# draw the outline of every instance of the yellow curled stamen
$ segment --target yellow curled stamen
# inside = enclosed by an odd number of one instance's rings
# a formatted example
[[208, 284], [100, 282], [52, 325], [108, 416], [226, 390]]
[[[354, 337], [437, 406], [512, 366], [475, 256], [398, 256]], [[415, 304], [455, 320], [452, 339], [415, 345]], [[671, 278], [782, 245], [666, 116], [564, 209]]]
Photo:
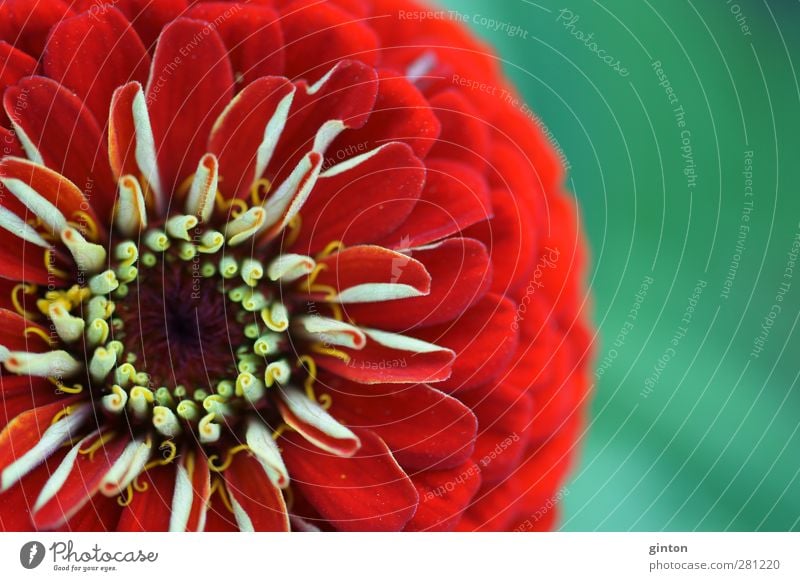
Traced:
[[67, 386], [57, 379], [52, 377], [47, 377], [48, 381], [54, 385], [60, 392], [68, 394], [73, 395], [79, 394], [83, 392], [83, 386], [79, 384], [74, 384], [71, 386]]
[[19, 298], [18, 294], [20, 290], [26, 295], [31, 295], [36, 293], [38, 287], [34, 284], [20, 283], [13, 287], [11, 294], [11, 301], [17, 313], [26, 318], [30, 319], [35, 318], [38, 314], [34, 312], [27, 311], [23, 306]]
[[23, 333], [24, 336], [33, 335], [37, 336], [44, 340], [50, 347], [54, 346], [56, 342], [42, 329], [39, 327], [34, 327], [26, 327]]
[[228, 497], [227, 489], [226, 491], [223, 480], [220, 478], [215, 478], [212, 484], [211, 489], [209, 494], [209, 498], [211, 498], [215, 492], [218, 493], [223, 503], [230, 513], [234, 513], [233, 507]]
[[172, 440], [165, 440], [159, 445], [159, 450], [168, 450], [167, 455], [160, 459], [153, 460], [146, 464], [142, 472], [145, 472], [157, 466], [165, 466], [173, 462], [177, 456], [177, 447]]
[[[80, 231], [88, 239], [94, 242], [97, 242], [99, 238], [99, 229], [97, 224], [93, 217], [83, 210], [78, 210], [73, 213], [73, 221], [67, 223]], [[81, 225], [79, 221], [84, 222]]]
[[215, 202], [218, 208], [222, 212], [228, 212], [230, 209], [230, 214], [232, 218], [236, 218], [247, 211], [248, 207], [246, 201], [236, 198], [226, 199], [218, 189], [215, 198]]
[[53, 248], [47, 248], [44, 252], [44, 262], [46, 269], [48, 273], [59, 278], [65, 279], [69, 277], [69, 274], [62, 270], [54, 266], [53, 253]]
[[347, 363], [351, 362], [351, 357], [346, 353], [337, 349], [325, 346], [321, 343], [316, 343], [311, 345], [311, 350], [317, 353], [337, 358]]
[[183, 180], [177, 189], [177, 194], [180, 196], [185, 196], [190, 190], [195, 178], [196, 173], [193, 173]]
[[219, 455], [212, 455], [208, 457], [208, 466], [211, 471], [219, 473], [223, 472], [229, 468], [232, 463], [234, 456], [241, 451], [250, 450], [249, 446], [245, 444], [241, 444], [228, 450], [225, 459], [221, 465], [215, 464], [215, 461], [219, 459]]
[[73, 413], [77, 406], [75, 405], [71, 405], [64, 408], [54, 415], [51, 421], [51, 425], [56, 423], [65, 417]]
[[317, 263], [311, 273], [300, 284], [301, 288], [310, 293], [313, 290], [311, 290], [315, 284], [316, 279], [322, 271], [326, 269], [328, 266], [322, 263]]
[[284, 248], [292, 246], [299, 237], [302, 226], [302, 218], [299, 213], [291, 218], [287, 226], [288, 234], [284, 238], [282, 244]]
[[319, 261], [331, 255], [344, 249], [345, 247], [342, 241], [336, 240], [330, 242], [322, 251], [315, 256], [315, 259]]
[[139, 492], [144, 492], [149, 489], [149, 485], [146, 481], [141, 481], [140, 478], [143, 475], [141, 474], [135, 478], [132, 484], [134, 489]]
[[278, 428], [273, 431], [272, 436], [273, 440], [277, 440], [279, 438], [287, 431], [295, 431], [288, 424], [282, 423]]
[[89, 460], [93, 462], [95, 453], [115, 436], [115, 432], [110, 431], [105, 433], [94, 442], [89, 448], [85, 449], [81, 449], [78, 453], [84, 455], [89, 455]]
[[120, 494], [120, 495], [117, 499], [117, 504], [122, 507], [126, 507], [130, 505], [133, 499], [133, 485], [129, 484], [126, 489], [124, 493]]
[[252, 186], [250, 192], [251, 201], [253, 206], [261, 205], [263, 204], [270, 190], [272, 185], [270, 181], [264, 178], [257, 179]]
[[[329, 409], [332, 403], [332, 399], [329, 394], [323, 394], [317, 398], [314, 388], [317, 378], [317, 366], [315, 360], [309, 355], [303, 355], [298, 358], [299, 365], [304, 367], [308, 371], [308, 376], [304, 383], [304, 388], [307, 396], [310, 400], [315, 402], [325, 409]], [[343, 353], [341, 355], [347, 355]]]

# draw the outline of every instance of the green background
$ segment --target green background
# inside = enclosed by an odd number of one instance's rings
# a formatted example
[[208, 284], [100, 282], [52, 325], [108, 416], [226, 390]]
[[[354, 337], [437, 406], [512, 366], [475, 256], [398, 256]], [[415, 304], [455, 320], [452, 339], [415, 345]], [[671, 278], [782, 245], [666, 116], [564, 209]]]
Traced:
[[[562, 530], [800, 530], [800, 390], [798, 384], [800, 341], [795, 331], [800, 315], [800, 263], [786, 273], [795, 236], [800, 232], [799, 176], [800, 94], [795, 64], [800, 64], [800, 3], [787, 0], [566, 0], [563, 4], [547, 0], [448, 0], [439, 3], [469, 16], [475, 31], [496, 46], [507, 72], [559, 143], [569, 161], [568, 186], [579, 199], [594, 254], [591, 281], [598, 334], [598, 361], [607, 358], [604, 371], [598, 374], [590, 428], [580, 462], [563, 503]], [[681, 129], [652, 63], [659, 60], [683, 110], [697, 176], [694, 188], [684, 174]], [[614, 71], [557, 19], [562, 8], [580, 17], [572, 24], [630, 71], [626, 78]], [[623, 342], [613, 345], [647, 276], [654, 279]], [[481, 15], [520, 27], [529, 34], [511, 34], [481, 25]], [[745, 151], [752, 151], [752, 212], [746, 213]], [[761, 353], [754, 357], [753, 347], [774, 304], [782, 310], [773, 318]], [[699, 279], [706, 283], [689, 324], [681, 323]], [[654, 370], [681, 326], [686, 332], [659, 374]], [[727, 299], [722, 294], [732, 263], [737, 266]], [[789, 285], [781, 301], [776, 298], [782, 283]], [[658, 375], [658, 382], [648, 391], [646, 381]], [[750, 227], [739, 243], [742, 224]]]

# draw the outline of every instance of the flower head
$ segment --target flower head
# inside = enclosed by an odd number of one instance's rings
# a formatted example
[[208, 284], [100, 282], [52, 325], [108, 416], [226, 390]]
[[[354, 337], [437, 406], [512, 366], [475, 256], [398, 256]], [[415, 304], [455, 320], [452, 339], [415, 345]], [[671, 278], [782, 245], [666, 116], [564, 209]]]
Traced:
[[0, 440], [0, 528], [156, 530], [432, 530], [510, 528], [558, 490], [577, 437], [585, 385], [587, 333], [580, 318], [582, 247], [572, 205], [559, 189], [559, 164], [524, 110], [457, 79], [477, 80], [511, 95], [489, 55], [455, 23], [410, 24], [402, 13], [420, 8], [405, 1], [219, 3], [137, 0], [115, 3], [8, 0], [0, 5], [3, 108], [0, 171], [0, 390], [3, 400]]

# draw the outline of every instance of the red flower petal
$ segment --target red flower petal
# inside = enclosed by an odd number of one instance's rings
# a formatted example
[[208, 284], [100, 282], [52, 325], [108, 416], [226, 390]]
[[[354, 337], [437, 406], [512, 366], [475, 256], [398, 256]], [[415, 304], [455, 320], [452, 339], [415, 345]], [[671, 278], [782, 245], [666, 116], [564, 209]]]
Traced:
[[209, 24], [180, 17], [164, 28], [159, 39], [146, 92], [148, 106], [156, 145], [162, 185], [165, 192], [173, 192], [180, 183], [194, 172], [202, 155], [206, 152], [206, 142], [214, 123], [233, 96], [234, 79], [227, 51], [218, 33], [209, 28]]
[[122, 509], [118, 502], [118, 498], [110, 498], [95, 494], [88, 503], [60, 527], [54, 530], [61, 532], [95, 532], [100, 531], [111, 532], [116, 531]]
[[357, 59], [371, 66], [375, 64], [378, 56], [378, 40], [369, 26], [334, 6], [314, 0], [299, 0], [282, 8], [280, 23], [284, 33], [286, 64], [286, 75], [290, 78], [303, 78], [315, 82], [335, 63], [343, 59]]
[[516, 307], [510, 300], [499, 295], [489, 294], [455, 321], [415, 331], [415, 336], [427, 341], [450, 348], [457, 353], [451, 377], [435, 386], [443, 391], [450, 392], [472, 389], [500, 378], [506, 371], [517, 349], [518, 335], [514, 326]]
[[409, 471], [450, 468], [459, 465], [469, 458], [473, 448], [477, 425], [477, 421], [472, 411], [457, 400], [425, 384], [403, 385], [380, 384], [366, 385], [325, 378], [324, 384], [333, 401], [333, 411], [351, 428], [368, 428], [380, 436], [389, 447], [398, 463]]
[[135, 491], [131, 501], [122, 511], [116, 530], [126, 532], [165, 532], [169, 530], [170, 515], [175, 479], [175, 465], [154, 467], [140, 475], [137, 480], [147, 488], [142, 491]]
[[22, 240], [12, 233], [0, 228], [0, 278], [16, 282], [22, 281], [46, 286], [52, 282], [59, 287], [64, 286], [65, 282], [61, 279], [50, 274], [45, 266], [45, 249], [31, 243]]
[[152, 50], [161, 31], [169, 23], [180, 16], [187, 8], [187, 0], [75, 0], [75, 8], [95, 14], [101, 14], [112, 6], [120, 10], [133, 25], [148, 50]]
[[[98, 220], [96, 215], [93, 211], [88, 199], [76, 185], [62, 174], [30, 161], [24, 159], [12, 157], [6, 157], [0, 161], [0, 178], [15, 179], [23, 182], [58, 209], [67, 220], [80, 221], [79, 213], [84, 212], [101, 228], [106, 222]], [[100, 235], [104, 235], [101, 230]]]
[[359, 430], [358, 435], [362, 442], [362, 448], [351, 458], [342, 458], [311, 447], [297, 434], [290, 433], [283, 436], [281, 442], [285, 461], [293, 479], [293, 484], [324, 518], [338, 530], [349, 531], [400, 531], [413, 515], [418, 504], [418, 495], [412, 483], [394, 459], [385, 443], [373, 433], [367, 430]]
[[[42, 489], [42, 495], [48, 492], [47, 497], [40, 496], [32, 514], [33, 524], [40, 529], [52, 529], [60, 526], [75, 514], [98, 492], [103, 478], [121, 455], [129, 441], [122, 437], [118, 437], [102, 445], [93, 455], [80, 452], [87, 449], [101, 437], [99, 433], [85, 439], [71, 450]], [[66, 471], [66, 478], [57, 489], [56, 477], [62, 470]], [[55, 490], [50, 490], [51, 485]]]
[[269, 479], [257, 459], [247, 454], [238, 454], [225, 473], [225, 479], [240, 530], [248, 532], [289, 532], [289, 519], [282, 493]]
[[442, 381], [450, 376], [452, 363], [455, 356], [451, 350], [404, 336], [375, 330], [361, 329], [368, 338], [365, 346], [358, 350], [340, 347], [341, 352], [346, 355], [347, 361], [333, 355], [323, 354], [316, 358], [319, 366], [352, 381], [368, 384], [383, 383], [410, 383]]
[[44, 378], [25, 376], [10, 376], [0, 373], [0, 430], [20, 414], [38, 407], [53, 403], [58, 400], [63, 399], [63, 395], [57, 394], [53, 385]]
[[78, 97], [50, 78], [38, 77], [27, 77], [6, 91], [3, 101], [5, 110], [12, 122], [20, 128], [30, 141], [26, 143], [22, 133], [18, 135], [30, 159], [40, 158], [50, 168], [58, 172], [90, 195], [91, 204], [103, 219], [100, 223], [105, 224], [110, 220], [116, 191], [115, 184], [108, 167], [105, 141], [95, 118]]
[[[358, 61], [346, 60], [331, 66], [322, 79], [311, 85], [303, 81], [297, 83], [297, 89], [285, 128], [281, 134], [275, 154], [266, 175], [274, 184], [280, 183], [297, 164], [302, 156], [313, 149], [323, 154], [333, 138], [347, 128], [358, 128], [364, 125], [373, 107], [378, 89], [377, 76], [373, 69]], [[368, 149], [353, 150], [362, 152]]]
[[67, 450], [63, 448], [57, 451], [40, 466], [32, 470], [29, 474], [7, 491], [0, 495], [0, 532], [11, 532], [34, 531], [35, 529], [31, 520], [31, 512], [42, 487], [60, 463]]
[[407, 248], [425, 245], [457, 233], [476, 223], [487, 221], [492, 217], [491, 200], [484, 178], [473, 169], [462, 163], [439, 159], [426, 160], [427, 174], [426, 182], [420, 199], [409, 216], [400, 226], [379, 242], [380, 245], [397, 248]]
[[372, 302], [386, 300], [398, 294], [405, 296], [420, 296], [430, 293], [431, 278], [422, 263], [403, 254], [378, 246], [363, 245], [346, 248], [318, 262], [324, 266], [315, 279], [313, 286], [321, 285], [332, 289], [336, 292], [335, 296], [329, 296], [328, 300], [350, 303], [357, 302]]
[[20, 351], [41, 352], [49, 349], [49, 344], [43, 339], [41, 335], [34, 332], [26, 331], [28, 329], [36, 330], [49, 338], [49, 330], [36, 323], [29, 321], [17, 313], [4, 309], [0, 309], [0, 344], [10, 350], [15, 351]]
[[493, 484], [507, 477], [519, 463], [529, 439], [528, 429], [531, 424], [533, 416], [532, 397], [526, 393], [521, 393], [504, 383], [500, 383], [487, 392], [486, 390], [474, 390], [463, 393], [459, 393], [457, 397], [472, 409], [478, 418], [478, 437], [472, 458], [481, 467], [484, 485]]
[[205, 454], [198, 451], [191, 450], [181, 455], [176, 470], [172, 472], [173, 478], [169, 486], [174, 489], [170, 509], [171, 515], [168, 525], [171, 530], [181, 532], [198, 532], [204, 530], [208, 514], [209, 499], [211, 494], [211, 475], [207, 458]]
[[150, 59], [139, 37], [124, 16], [116, 9], [109, 6], [102, 11], [81, 14], [63, 21], [55, 26], [48, 40], [43, 59], [46, 74], [75, 92], [92, 112], [101, 126], [107, 122], [112, 94], [117, 87], [131, 81], [145, 82], [150, 68]]
[[410, 256], [422, 263], [431, 276], [432, 282], [430, 294], [426, 296], [379, 303], [346, 305], [346, 314], [361, 325], [392, 330], [403, 330], [415, 326], [433, 325], [453, 320], [485, 295], [491, 281], [492, 267], [484, 245], [476, 240], [465, 238], [451, 238], [441, 243], [410, 252]]
[[[425, 180], [425, 167], [406, 144], [390, 143], [334, 167], [321, 175], [314, 190], [301, 211], [302, 225], [298, 239], [292, 247], [295, 251], [307, 254], [316, 254], [332, 241], [340, 241], [348, 246], [371, 242], [393, 230], [408, 217], [419, 197]], [[365, 198], [363, 192], [369, 192], [369, 196]]]
[[266, 6], [260, 5], [232, 4], [220, 2], [202, 2], [191, 7], [186, 14], [187, 17], [205, 21], [211, 23], [220, 35], [229, 51], [234, 73], [238, 83], [245, 86], [263, 76], [283, 74], [285, 64], [283, 35], [281, 28], [281, 22], [276, 12]]
[[428, 102], [415, 86], [403, 76], [399, 76], [396, 72], [383, 70], [379, 72], [379, 86], [376, 100], [370, 120], [363, 128], [356, 131], [349, 131], [333, 143], [332, 150], [369, 150], [388, 141], [400, 141], [410, 145], [418, 157], [425, 158], [439, 136], [441, 128], [439, 121]]
[[59, 0], [5, 0], [0, 5], [0, 40], [4, 40], [27, 53], [36, 57], [40, 55], [51, 27], [61, 19], [72, 14], [69, 4]]
[[418, 510], [406, 526], [405, 531], [451, 531], [457, 526], [462, 514], [473, 498], [480, 486], [481, 480], [479, 467], [470, 461], [446, 470], [429, 470], [411, 476], [412, 481], [417, 489], [420, 499]]
[[[0, 157], [5, 156], [25, 157], [24, 151], [15, 134], [11, 131], [4, 127], [0, 127]], [[4, 188], [0, 187], [0, 200], [4, 195]], [[5, 115], [4, 110], [2, 115]]]
[[441, 134], [429, 154], [430, 158], [442, 158], [467, 164], [479, 172], [483, 172], [486, 168], [490, 150], [490, 143], [489, 130], [486, 122], [478, 110], [462, 95], [457, 91], [452, 89], [438, 93], [430, 99], [430, 104], [442, 126]]
[[296, 88], [284, 77], [265, 77], [257, 80], [245, 87], [231, 102], [214, 127], [209, 139], [208, 150], [216, 155], [219, 161], [220, 174], [225, 178], [219, 187], [227, 197], [242, 197], [249, 194], [255, 180], [259, 179], [269, 161], [286, 120], [288, 112], [287, 107]]
[[[0, 40], [0, 94], [4, 93], [7, 87], [14, 85], [22, 78], [28, 76], [33, 75], [37, 67], [37, 61], [17, 48], [6, 42]], [[8, 126], [9, 124], [4, 111], [0, 117], [0, 124]], [[2, 139], [2, 147], [4, 148], [13, 142]], [[0, 131], [1, 136], [5, 138], [7, 134], [3, 131]], [[4, 152], [5, 155], [11, 154], [16, 155], [18, 153]]]

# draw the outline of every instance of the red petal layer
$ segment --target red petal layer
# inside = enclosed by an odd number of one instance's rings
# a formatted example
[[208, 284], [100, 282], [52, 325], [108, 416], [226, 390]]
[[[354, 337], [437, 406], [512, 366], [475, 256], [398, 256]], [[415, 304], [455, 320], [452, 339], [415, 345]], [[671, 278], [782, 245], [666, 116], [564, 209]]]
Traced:
[[7, 424], [20, 414], [38, 407], [47, 405], [63, 399], [63, 395], [57, 394], [55, 388], [50, 382], [43, 378], [27, 376], [12, 376], [0, 374], [0, 430], [5, 428]]
[[115, 184], [108, 167], [108, 157], [105, 140], [95, 118], [78, 97], [51, 79], [37, 76], [24, 79], [6, 91], [3, 100], [5, 110], [11, 120], [23, 130], [48, 167], [58, 172], [90, 195], [91, 204], [102, 218], [101, 225], [109, 222], [116, 192]]
[[165, 27], [159, 39], [146, 92], [147, 100], [157, 151], [162, 184], [165, 192], [173, 192], [197, 167], [199, 160], [206, 151], [206, 143], [214, 123], [233, 96], [234, 79], [227, 51], [218, 33], [202, 21], [180, 18]]
[[[37, 61], [27, 54], [4, 41], [0, 41], [0, 95], [4, 93], [7, 88], [15, 84], [24, 77], [29, 76], [34, 74], [37, 67]], [[0, 125], [9, 126], [8, 120], [4, 111], [0, 117]], [[2, 144], [3, 148], [10, 143], [3, 139]], [[4, 152], [4, 155], [12, 154], [13, 156], [18, 153]], [[1, 131], [2, 137], [6, 137], [5, 132]]]
[[100, 15], [112, 5], [121, 11], [133, 25], [148, 50], [152, 50], [160, 33], [164, 27], [182, 14], [187, 8], [187, 0], [78, 0], [74, 2], [76, 9]]
[[[288, 514], [282, 493], [269, 479], [257, 459], [249, 454], [237, 454], [225, 474], [227, 489], [233, 502], [246, 514], [246, 521], [251, 525], [251, 530], [258, 532], [288, 532], [290, 528]], [[245, 529], [240, 522], [240, 529]]]
[[433, 325], [453, 320], [483, 297], [488, 289], [492, 276], [492, 267], [484, 245], [476, 240], [465, 238], [451, 238], [441, 243], [410, 252], [410, 256], [422, 263], [432, 278], [431, 293], [426, 296], [379, 303], [346, 305], [346, 314], [360, 325], [385, 329], [402, 331], [411, 327]]
[[298, 0], [282, 8], [280, 23], [284, 34], [286, 61], [286, 75], [291, 78], [303, 78], [313, 82], [317, 80], [338, 61], [345, 59], [357, 59], [371, 66], [375, 65], [378, 55], [378, 40], [371, 28], [333, 5], [312, 0]]
[[27, 53], [38, 58], [44, 48], [46, 40], [52, 26], [61, 19], [72, 14], [69, 4], [59, 0], [6, 0], [0, 4], [0, 40], [4, 40]]
[[420, 199], [404, 223], [378, 243], [391, 248], [407, 248], [425, 245], [457, 233], [474, 224], [488, 220], [492, 217], [491, 200], [485, 179], [476, 171], [462, 163], [439, 159], [426, 160], [427, 174], [426, 182]]
[[326, 378], [324, 384], [333, 401], [333, 411], [351, 428], [369, 428], [382, 438], [392, 451], [395, 458], [406, 471], [428, 470], [432, 468], [443, 469], [459, 465], [468, 459], [473, 449], [477, 426], [477, 421], [472, 411], [457, 400], [425, 384], [402, 386], [382, 384], [366, 385], [341, 381], [334, 378]]
[[429, 154], [430, 158], [440, 158], [463, 163], [482, 173], [487, 166], [491, 142], [487, 123], [482, 115], [465, 97], [455, 90], [447, 90], [436, 94], [430, 100], [430, 104], [442, 126], [441, 134]]
[[232, 4], [220, 2], [197, 3], [189, 9], [185, 16], [211, 23], [220, 35], [228, 49], [235, 77], [240, 85], [246, 86], [260, 77], [283, 74], [285, 64], [283, 35], [279, 18], [276, 12], [266, 6], [251, 4]]
[[400, 531], [416, 511], [418, 495], [412, 483], [394, 459], [385, 443], [373, 433], [367, 430], [359, 430], [358, 435], [363, 445], [354, 457], [346, 458], [338, 457], [313, 448], [297, 434], [285, 434], [281, 439], [284, 459], [292, 476], [293, 484], [327, 521], [336, 528], [343, 531]]
[[247, 86], [235, 97], [214, 127], [209, 139], [208, 150], [216, 155], [219, 161], [219, 172], [224, 178], [224, 182], [220, 184], [220, 188], [227, 197], [242, 197], [249, 194], [254, 181], [262, 176], [255, 174], [259, 158], [259, 148], [265, 140], [265, 131], [273, 118], [281, 119], [282, 115], [278, 110], [279, 105], [295, 90], [294, 86], [284, 77], [265, 77], [257, 80]]
[[362, 129], [347, 132], [332, 145], [333, 150], [346, 150], [359, 147], [369, 150], [389, 141], [400, 141], [409, 144], [419, 158], [425, 158], [439, 136], [441, 128], [439, 121], [425, 98], [414, 85], [403, 76], [399, 76], [395, 71], [379, 71], [379, 86], [376, 100], [370, 120]]
[[493, 484], [507, 477], [519, 463], [529, 440], [528, 429], [532, 423], [533, 413], [532, 397], [528, 394], [519, 392], [505, 383], [499, 383], [491, 391], [475, 390], [458, 394], [458, 398], [471, 408], [478, 418], [478, 434], [473, 459], [481, 468], [484, 485]]
[[123, 510], [116, 530], [126, 532], [165, 532], [169, 530], [170, 512], [175, 480], [175, 465], [154, 467], [139, 476], [136, 480], [147, 488], [143, 491], [135, 491], [131, 501]]
[[372, 155], [351, 168], [344, 164], [322, 175], [302, 211], [302, 228], [293, 249], [304, 254], [316, 254], [332, 241], [343, 241], [346, 246], [372, 242], [394, 229], [407, 218], [419, 198], [425, 179], [425, 167], [406, 144], [391, 143], [373, 151]]
[[449, 348], [457, 353], [451, 377], [436, 385], [438, 389], [449, 392], [472, 389], [498, 379], [505, 380], [502, 376], [508, 372], [508, 366], [517, 349], [518, 341], [518, 334], [514, 326], [516, 307], [510, 300], [499, 295], [489, 294], [453, 322], [426, 328], [415, 332], [415, 336], [429, 342]]
[[46, 74], [75, 92], [93, 113], [100, 126], [104, 126], [108, 118], [112, 94], [117, 87], [131, 81], [146, 82], [150, 66], [150, 58], [138, 35], [124, 16], [116, 9], [110, 6], [99, 12], [84, 13], [60, 22], [53, 30], [48, 40], [43, 59]]
[[469, 461], [448, 470], [430, 470], [416, 474], [411, 477], [420, 497], [419, 509], [406, 526], [405, 531], [452, 531], [458, 524], [463, 513], [480, 487], [481, 481], [479, 466]]

